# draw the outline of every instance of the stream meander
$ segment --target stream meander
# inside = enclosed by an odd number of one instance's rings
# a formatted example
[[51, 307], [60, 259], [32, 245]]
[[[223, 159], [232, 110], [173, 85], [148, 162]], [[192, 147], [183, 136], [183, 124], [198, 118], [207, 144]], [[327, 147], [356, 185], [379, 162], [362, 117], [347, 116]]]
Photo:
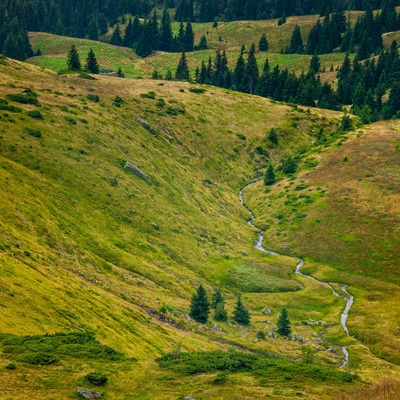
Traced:
[[[345, 295], [339, 294], [329, 282], [319, 280], [310, 275], [304, 274], [301, 270], [305, 263], [303, 259], [299, 257], [299, 261], [295, 269], [295, 273], [313, 281], [319, 282], [329, 287], [332, 291], [332, 295], [339, 297], [346, 301], [346, 305], [341, 315], [340, 323], [347, 336], [350, 336], [347, 324], [347, 320], [350, 308], [352, 307], [354, 300], [354, 296], [349, 293], [345, 284], [339, 284], [342, 291]], [[253, 223], [255, 216], [251, 210], [245, 204], [243, 196], [243, 192], [246, 187], [257, 182], [257, 180], [254, 180], [240, 190], [239, 197], [241, 204], [250, 212], [251, 218], [247, 221], [249, 225], [258, 230], [258, 236], [254, 246], [257, 249], [270, 255], [276, 256], [280, 254], [268, 249], [263, 246], [264, 235], [263, 237], [263, 231], [256, 227]], [[346, 346], [342, 346], [342, 350], [344, 358], [339, 367], [342, 367], [349, 363], [349, 354]]]

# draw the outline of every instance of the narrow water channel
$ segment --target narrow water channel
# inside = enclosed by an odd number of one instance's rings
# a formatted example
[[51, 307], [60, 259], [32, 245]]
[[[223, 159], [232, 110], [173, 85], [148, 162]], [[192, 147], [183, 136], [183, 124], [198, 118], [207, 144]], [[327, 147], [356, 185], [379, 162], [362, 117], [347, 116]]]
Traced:
[[[313, 281], [319, 282], [329, 287], [332, 291], [332, 295], [342, 298], [346, 301], [346, 305], [341, 315], [340, 323], [347, 336], [349, 336], [349, 331], [347, 325], [347, 320], [349, 313], [354, 301], [354, 296], [349, 293], [345, 284], [340, 284], [341, 289], [345, 295], [342, 295], [337, 292], [329, 282], [319, 280], [310, 275], [301, 272], [301, 268], [306, 264], [303, 259], [299, 258], [299, 261], [295, 269], [295, 273]], [[258, 235], [254, 247], [260, 251], [264, 252], [270, 255], [281, 255], [269, 249], [267, 249], [263, 246], [263, 239], [264, 241], [263, 231], [256, 227], [253, 223], [255, 216], [251, 210], [245, 204], [243, 196], [243, 192], [245, 188], [257, 182], [257, 180], [254, 180], [240, 190], [239, 197], [241, 204], [249, 211], [251, 218], [246, 222], [251, 226], [258, 230]], [[342, 346], [342, 350], [344, 358], [339, 367], [342, 367], [349, 363], [349, 354], [346, 346]]]

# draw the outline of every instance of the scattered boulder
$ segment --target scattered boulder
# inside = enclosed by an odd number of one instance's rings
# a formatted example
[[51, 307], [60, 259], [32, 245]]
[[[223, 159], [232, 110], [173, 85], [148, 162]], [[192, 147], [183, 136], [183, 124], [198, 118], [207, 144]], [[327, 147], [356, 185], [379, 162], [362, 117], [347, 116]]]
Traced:
[[271, 315], [272, 313], [270, 309], [266, 307], [262, 309], [261, 312], [262, 313], [266, 315]]
[[272, 338], [276, 338], [276, 336], [275, 332], [271, 331], [270, 330], [267, 334], [267, 337]]
[[149, 131], [154, 134], [155, 132], [155, 131], [151, 126], [146, 120], [142, 118], [139, 118], [135, 121]]
[[136, 175], [150, 184], [151, 184], [151, 181], [149, 177], [142, 171], [138, 167], [133, 164], [129, 162], [126, 162], [124, 169], [130, 170], [132, 172]]
[[297, 341], [301, 343], [305, 343], [306, 339], [303, 338], [299, 336], [295, 333], [291, 333], [289, 336], [289, 339], [292, 341]]
[[80, 395], [87, 399], [92, 399], [99, 398], [102, 396], [101, 393], [87, 389], [88, 388], [77, 387], [76, 390]]

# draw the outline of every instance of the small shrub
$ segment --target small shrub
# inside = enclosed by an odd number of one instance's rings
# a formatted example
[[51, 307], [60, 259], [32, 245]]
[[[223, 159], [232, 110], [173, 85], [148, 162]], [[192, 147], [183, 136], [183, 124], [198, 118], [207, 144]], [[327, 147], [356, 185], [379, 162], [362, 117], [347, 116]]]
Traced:
[[89, 74], [84, 72], [81, 72], [78, 76], [83, 79], [92, 80], [97, 80], [96, 78]]
[[237, 137], [242, 140], [246, 140], [246, 136], [242, 134], [238, 133], [240, 134], [237, 134]]
[[265, 332], [261, 331], [258, 331], [256, 335], [257, 339], [262, 340], [263, 340], [267, 337], [266, 336]]
[[103, 386], [107, 383], [108, 379], [109, 378], [105, 375], [100, 373], [93, 372], [86, 375], [85, 375], [84, 379], [90, 383], [97, 386]]
[[72, 117], [65, 116], [64, 119], [72, 125], [76, 125], [76, 123], [77, 123], [75, 119], [71, 118]]
[[169, 107], [166, 110], [166, 112], [167, 114], [175, 116], [178, 115], [177, 110], [173, 108]]
[[193, 93], [201, 94], [206, 92], [206, 90], [202, 88], [192, 87], [191, 88], [190, 86], [189, 91]]
[[42, 135], [41, 131], [30, 128], [25, 128], [25, 132], [29, 134], [31, 136], [38, 138], [40, 138]]
[[145, 98], [153, 99], [154, 100], [156, 96], [155, 92], [154, 91], [150, 91], [147, 93], [142, 93], [141, 92], [140, 97]]
[[43, 118], [43, 117], [40, 111], [38, 110], [32, 110], [27, 112], [27, 115], [31, 117], [31, 118], [38, 119], [42, 120]]
[[227, 374], [225, 373], [218, 373], [215, 377], [213, 381], [214, 384], [222, 384], [227, 382]]
[[157, 107], [164, 107], [166, 103], [165, 103], [164, 99], [159, 99], [156, 104]]
[[10, 363], [4, 367], [7, 369], [10, 370], [15, 370], [17, 368], [15, 363]]
[[99, 96], [97, 95], [89, 94], [85, 96], [90, 100], [94, 102], [99, 102], [100, 100]]
[[116, 96], [113, 101], [113, 105], [117, 107], [121, 107], [121, 105], [125, 102], [121, 97], [117, 96]]

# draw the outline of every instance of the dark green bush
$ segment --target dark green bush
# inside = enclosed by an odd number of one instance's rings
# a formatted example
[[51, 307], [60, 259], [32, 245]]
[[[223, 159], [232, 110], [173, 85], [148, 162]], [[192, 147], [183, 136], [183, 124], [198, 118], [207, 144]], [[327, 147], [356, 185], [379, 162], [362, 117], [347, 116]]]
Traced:
[[116, 96], [113, 101], [113, 105], [117, 107], [121, 107], [121, 105], [125, 102], [121, 97], [117, 96]]
[[76, 125], [77, 121], [76, 123], [76, 120], [71, 117], [65, 116], [64, 115], [64, 119], [72, 125]]
[[154, 91], [150, 91], [147, 93], [142, 93], [141, 92], [140, 97], [145, 98], [153, 99], [154, 100], [156, 96], [155, 92]]
[[18, 107], [13, 106], [8, 104], [8, 101], [4, 99], [0, 99], [0, 110], [9, 111], [11, 112], [18, 113], [22, 112], [22, 109]]
[[104, 386], [107, 383], [108, 379], [106, 375], [100, 373], [94, 372], [85, 375], [84, 379], [90, 383], [94, 385], [100, 386]]
[[43, 119], [43, 117], [40, 111], [38, 110], [30, 110], [32, 111], [28, 111], [27, 114], [29, 116], [32, 118], [37, 119]]
[[20, 358], [20, 361], [30, 364], [35, 365], [50, 365], [58, 362], [59, 360], [57, 357], [51, 354], [46, 353], [42, 353], [32, 352]]
[[41, 131], [30, 128], [25, 128], [25, 132], [29, 134], [31, 136], [38, 138], [40, 138], [42, 135]]
[[10, 370], [15, 370], [17, 368], [15, 363], [10, 363], [4, 367], [7, 369]]
[[206, 90], [202, 88], [192, 87], [191, 88], [190, 86], [189, 91], [193, 93], [201, 94], [206, 92]]
[[30, 104], [38, 106], [40, 106], [40, 103], [38, 102], [36, 93], [29, 89], [28, 89], [23, 92], [24, 93], [18, 94], [7, 94], [6, 96], [9, 100], [23, 104]]
[[222, 384], [226, 382], [227, 380], [227, 374], [225, 373], [218, 373], [215, 377], [213, 381], [214, 384]]
[[98, 95], [88, 94], [86, 97], [90, 100], [94, 102], [99, 102], [100, 100], [99, 96]]

